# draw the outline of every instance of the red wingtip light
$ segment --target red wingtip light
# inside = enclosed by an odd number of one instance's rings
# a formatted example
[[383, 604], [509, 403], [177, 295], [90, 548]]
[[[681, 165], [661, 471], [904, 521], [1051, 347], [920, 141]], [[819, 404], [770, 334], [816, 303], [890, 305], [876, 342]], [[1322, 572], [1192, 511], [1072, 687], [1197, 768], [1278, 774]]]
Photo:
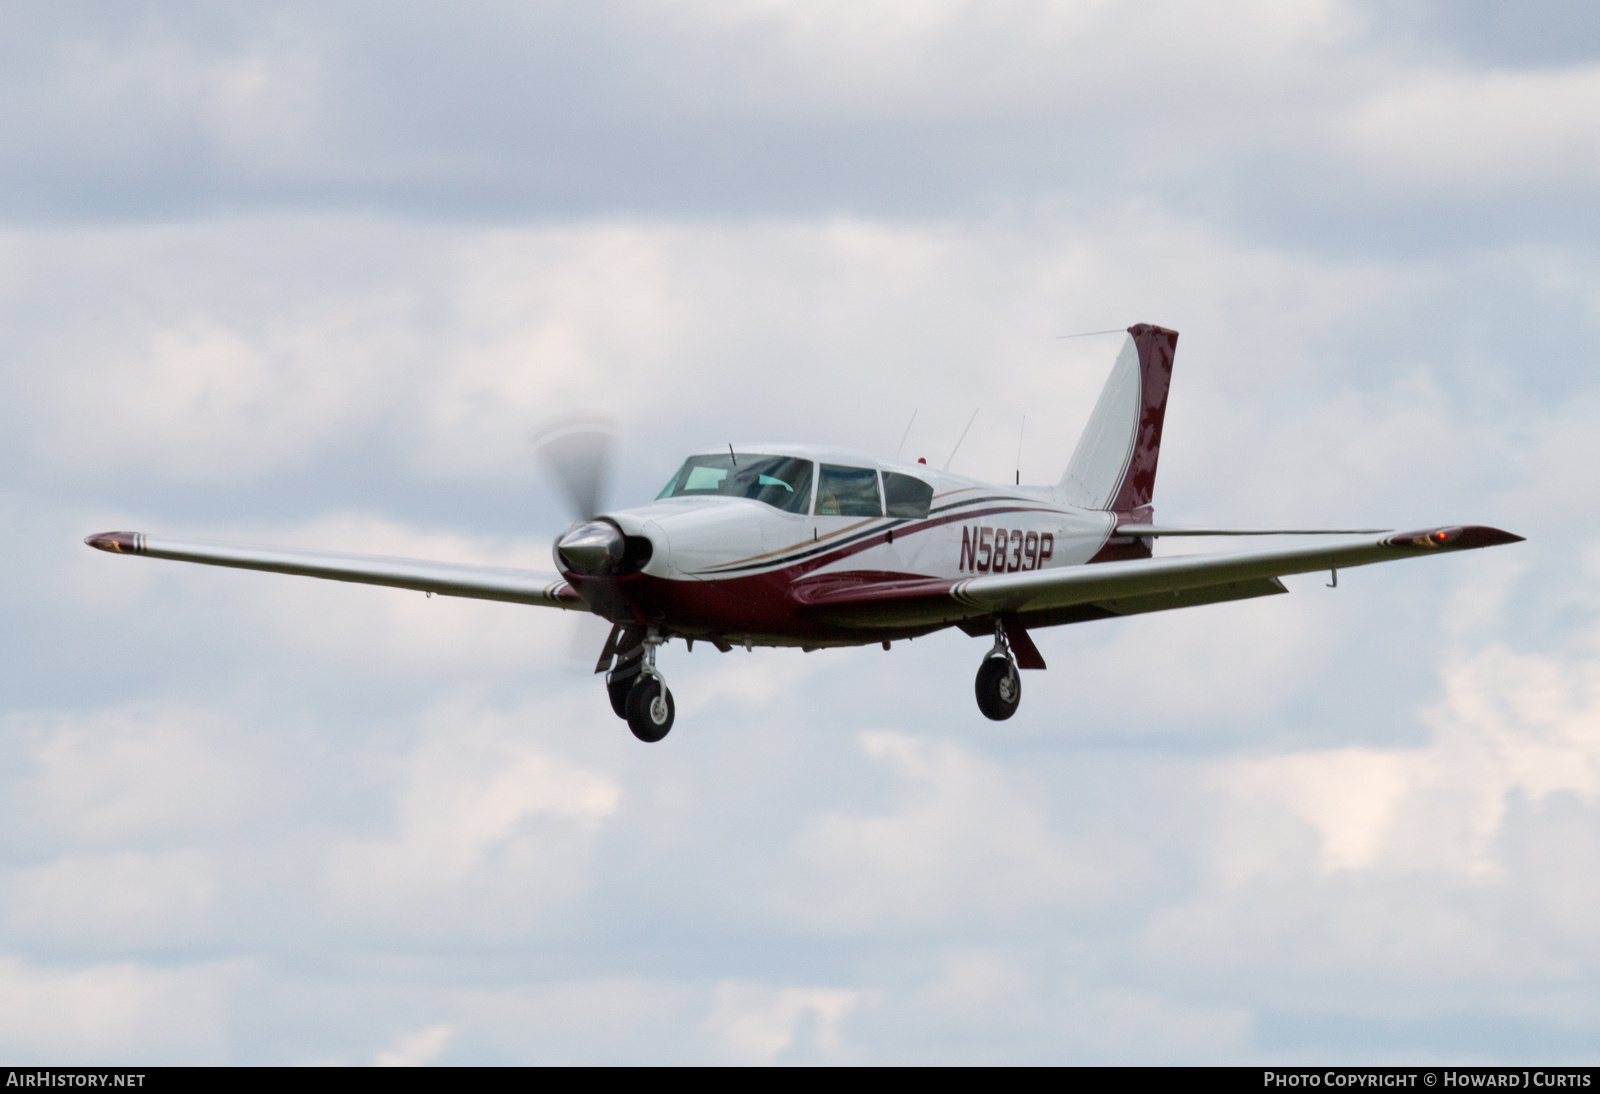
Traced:
[[1416, 547], [1433, 550], [1447, 545], [1453, 550], [1478, 548], [1522, 541], [1523, 537], [1495, 528], [1483, 526], [1452, 526], [1401, 533], [1389, 536], [1383, 542], [1390, 547]]
[[142, 537], [139, 533], [122, 531], [93, 534], [85, 538], [85, 544], [99, 550], [117, 553], [140, 553], [142, 549]]

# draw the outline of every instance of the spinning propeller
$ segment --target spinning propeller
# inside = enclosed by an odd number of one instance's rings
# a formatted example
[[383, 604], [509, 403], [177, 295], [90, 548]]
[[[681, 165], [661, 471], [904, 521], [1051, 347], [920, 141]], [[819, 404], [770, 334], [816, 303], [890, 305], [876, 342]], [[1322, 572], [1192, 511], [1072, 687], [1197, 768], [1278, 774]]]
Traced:
[[[607, 521], [594, 520], [605, 499], [610, 476], [612, 452], [617, 432], [614, 418], [602, 411], [577, 411], [548, 419], [533, 430], [528, 439], [549, 478], [565, 497], [575, 522], [558, 539], [555, 546], [558, 562], [579, 573], [600, 579], [623, 560], [626, 545], [620, 530]], [[595, 615], [581, 614], [574, 618], [567, 656], [575, 669], [592, 661], [595, 648], [608, 643], [609, 623]]]
[[609, 522], [595, 520], [608, 485], [612, 450], [617, 432], [614, 418], [601, 411], [578, 411], [549, 419], [534, 430], [529, 439], [547, 473], [568, 499], [570, 513], [578, 523], [563, 533], [555, 547], [560, 561], [572, 570], [590, 576], [601, 576], [623, 560], [625, 543], [621, 532]]
[[599, 510], [609, 477], [612, 449], [617, 432], [615, 420], [602, 411], [576, 411], [546, 420], [531, 433], [529, 440], [538, 454], [547, 472], [567, 496], [576, 520], [591, 520]]

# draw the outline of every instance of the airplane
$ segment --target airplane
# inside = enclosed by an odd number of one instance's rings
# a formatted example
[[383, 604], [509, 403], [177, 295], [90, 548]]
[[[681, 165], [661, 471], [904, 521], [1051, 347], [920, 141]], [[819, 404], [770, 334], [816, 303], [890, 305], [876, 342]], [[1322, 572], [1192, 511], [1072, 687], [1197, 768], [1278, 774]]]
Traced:
[[[1183, 527], [1155, 523], [1152, 499], [1178, 332], [1142, 322], [1131, 326], [1064, 474], [1051, 485], [996, 485], [930, 466], [843, 448], [785, 444], [731, 444], [690, 454], [653, 501], [637, 507], [599, 511], [607, 438], [602, 424], [579, 416], [542, 438], [542, 451], [579, 517], [553, 541], [554, 572], [191, 540], [127, 532], [91, 534], [84, 542], [102, 551], [338, 580], [592, 613], [613, 624], [593, 672], [603, 674], [612, 709], [642, 742], [659, 742], [673, 727], [676, 706], [658, 663], [658, 650], [673, 639], [707, 642], [716, 648], [884, 646], [952, 627], [993, 643], [980, 661], [974, 688], [979, 709], [989, 720], [1008, 720], [1020, 706], [1020, 671], [1047, 668], [1029, 631], [1047, 627], [1282, 594], [1284, 575], [1341, 569], [1517, 542], [1524, 538], [1486, 525], [1451, 525], [1417, 530]], [[1298, 546], [1156, 557], [1151, 546], [1160, 537], [1337, 535]]]

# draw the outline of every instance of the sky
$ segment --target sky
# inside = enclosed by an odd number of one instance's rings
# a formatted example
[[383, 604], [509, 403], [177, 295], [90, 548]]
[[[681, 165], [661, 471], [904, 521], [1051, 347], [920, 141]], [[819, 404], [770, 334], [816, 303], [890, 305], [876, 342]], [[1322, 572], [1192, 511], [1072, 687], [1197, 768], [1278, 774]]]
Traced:
[[[917, 0], [389, 4], [63, 3], [8, 5], [0, 51], [0, 547], [8, 620], [0, 645], [0, 1053], [42, 1063], [1591, 1063], [1600, 1011], [1600, 386], [1593, 347], [1600, 324], [1600, 19], [1586, 3], [1279, 0], [1222, 4]], [[1027, 673], [1015, 719], [982, 719], [969, 682], [988, 643], [947, 632], [890, 650], [663, 652], [678, 722], [661, 745], [635, 742], [574, 658], [601, 641], [561, 612], [98, 554], [81, 537], [112, 529], [550, 569], [550, 542], [569, 519], [526, 444], [552, 414], [598, 407], [622, 423], [612, 503], [648, 500], [688, 451], [725, 442], [812, 441], [892, 454], [915, 413], [904, 454], [942, 464], [976, 409], [954, 470], [1006, 481], [1058, 479], [1118, 346], [1114, 338], [1059, 338], [1138, 322], [1180, 330], [1155, 507], [1160, 522], [1382, 526], [1497, 525], [1526, 544], [1287, 581], [1292, 595], [1034, 632], [1050, 670]]]

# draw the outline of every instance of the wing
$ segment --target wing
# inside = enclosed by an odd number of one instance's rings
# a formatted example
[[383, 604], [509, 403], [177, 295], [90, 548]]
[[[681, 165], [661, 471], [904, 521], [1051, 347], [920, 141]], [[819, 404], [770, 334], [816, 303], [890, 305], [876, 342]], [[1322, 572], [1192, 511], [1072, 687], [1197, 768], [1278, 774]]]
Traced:
[[796, 584], [795, 594], [814, 615], [842, 625], [869, 628], [950, 624], [999, 615], [1014, 616], [1022, 626], [1044, 626], [1285, 592], [1278, 576], [1337, 569], [1521, 541], [1522, 537], [1490, 527], [1452, 526], [1367, 539], [1266, 550], [1142, 559], [963, 579], [917, 579], [855, 583], [826, 577]]
[[1137, 524], [1118, 524], [1114, 534], [1118, 536], [1150, 537], [1205, 536], [1314, 535], [1364, 535], [1385, 533], [1393, 530], [1384, 528], [1342, 529], [1254, 529], [1189, 527]]
[[86, 537], [85, 544], [109, 552], [402, 588], [446, 595], [588, 611], [587, 607], [559, 574], [508, 568], [238, 544], [154, 537], [132, 532], [109, 532]]

